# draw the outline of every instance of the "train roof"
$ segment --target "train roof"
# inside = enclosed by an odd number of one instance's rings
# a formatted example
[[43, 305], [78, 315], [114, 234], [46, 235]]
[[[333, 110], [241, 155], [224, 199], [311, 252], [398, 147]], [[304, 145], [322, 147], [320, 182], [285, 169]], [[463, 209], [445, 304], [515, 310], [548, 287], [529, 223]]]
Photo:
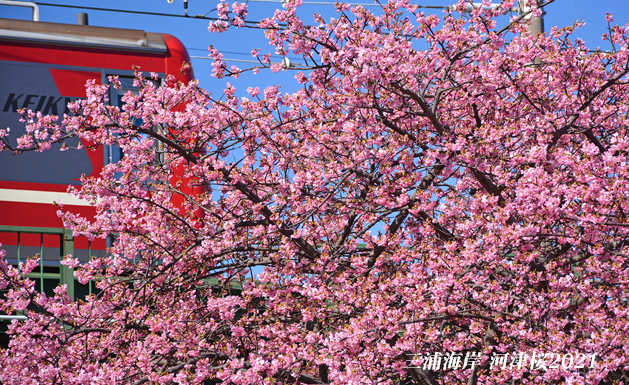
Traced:
[[68, 46], [87, 46], [106, 49], [137, 51], [156, 53], [166, 53], [168, 48], [162, 34], [146, 32], [142, 30], [113, 28], [84, 25], [79, 25], [34, 21], [7, 19], [0, 18], [0, 41], [8, 41], [38, 43]]

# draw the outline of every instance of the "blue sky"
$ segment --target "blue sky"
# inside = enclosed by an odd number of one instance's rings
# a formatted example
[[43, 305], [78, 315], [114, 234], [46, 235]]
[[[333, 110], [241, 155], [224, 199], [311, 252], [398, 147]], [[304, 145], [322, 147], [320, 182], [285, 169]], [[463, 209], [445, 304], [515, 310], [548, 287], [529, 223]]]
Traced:
[[[48, 0], [40, 4], [41, 21], [64, 23], [76, 23], [76, 13], [84, 11], [89, 14], [90, 25], [140, 29], [150, 32], [169, 33], [179, 38], [188, 49], [191, 56], [207, 57], [207, 47], [211, 44], [222, 52], [227, 59], [251, 60], [250, 53], [253, 48], [261, 48], [263, 52], [269, 52], [270, 48], [264, 38], [262, 31], [248, 29], [234, 30], [221, 34], [212, 34], [207, 31], [208, 21], [199, 19], [156, 16], [57, 7], [44, 4], [80, 6], [184, 15], [183, 0], [175, 0], [171, 5], [165, 0], [139, 0], [133, 1], [109, 0], [100, 2], [85, 0]], [[584, 40], [590, 48], [605, 47], [600, 39], [607, 27], [605, 16], [606, 12], [613, 12], [616, 24], [625, 24], [629, 19], [629, 0], [557, 0], [548, 6], [545, 21], [547, 31], [552, 25], [563, 26], [571, 24], [576, 20], [583, 20], [587, 24], [576, 31], [575, 36]], [[216, 79], [211, 76], [211, 60], [193, 58], [192, 62], [196, 76], [200, 81], [202, 87], [211, 91], [217, 97], [221, 95], [227, 81], [236, 86], [240, 95], [244, 95], [247, 86], [257, 86], [263, 88], [268, 85], [281, 85], [283, 91], [288, 92], [297, 89], [298, 85], [294, 78], [295, 73], [290, 71], [275, 74], [270, 71], [261, 71], [257, 76], [247, 72], [237, 80], [229, 79]], [[254, 0], [249, 3], [249, 20], [260, 20], [273, 14], [276, 9], [281, 7], [280, 0]], [[188, 15], [199, 15], [216, 16], [216, 0], [189, 0]], [[334, 17], [334, 6], [326, 4], [304, 4], [298, 13], [308, 21], [312, 21], [312, 14], [316, 12], [328, 17]], [[0, 18], [31, 19], [31, 11], [27, 8], [0, 6]], [[451, 6], [457, 0], [424, 0], [416, 4], [428, 6]], [[357, 3], [368, 4], [374, 3], [364, 0], [353, 0]], [[435, 9], [429, 9], [425, 12], [441, 13], [442, 11]], [[243, 68], [251, 63], [233, 63]], [[331, 4], [330, 0], [316, 0], [317, 1]]]

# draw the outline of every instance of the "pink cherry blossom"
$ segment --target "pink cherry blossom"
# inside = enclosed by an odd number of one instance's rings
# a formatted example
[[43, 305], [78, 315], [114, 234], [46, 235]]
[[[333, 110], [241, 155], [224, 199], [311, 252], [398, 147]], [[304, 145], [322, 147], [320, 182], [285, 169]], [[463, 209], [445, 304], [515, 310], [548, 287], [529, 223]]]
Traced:
[[[240, 98], [230, 84], [219, 101], [198, 87], [197, 82], [160, 87], [138, 75], [139, 93], [125, 95], [122, 109], [108, 104], [108, 86], [89, 84], [87, 99], [73, 103], [75, 115], [58, 118], [24, 111], [28, 134], [14, 142], [5, 130], [0, 136], [3, 150], [39, 150], [76, 135], [99, 145], [118, 145], [126, 154], [120, 162], [107, 165], [97, 177], [86, 177], [72, 193], [95, 204], [97, 216], [86, 219], [63, 207], [64, 225], [89, 239], [116, 235], [108, 256], [80, 266], [70, 256], [64, 260], [83, 284], [91, 280], [99, 293], [74, 302], [60, 285], [51, 298], [40, 292], [25, 274], [35, 268], [34, 260], [16, 268], [0, 257], [0, 312], [25, 312], [27, 320], [10, 323], [11, 346], [0, 351], [0, 383], [7, 384], [201, 384], [214, 378], [225, 384], [382, 384], [621, 383], [629, 374], [629, 263], [629, 82], [629, 27], [609, 27], [613, 52], [588, 51], [583, 42], [571, 38], [572, 27], [553, 28], [550, 34], [529, 35], [526, 18], [515, 18], [506, 28], [495, 27], [502, 10], [478, 9], [466, 17], [449, 10], [440, 16], [424, 14], [406, 0], [398, 0], [372, 12], [360, 6], [338, 5], [336, 18], [309, 25], [296, 14], [297, 1], [260, 24], [275, 52], [305, 57], [296, 74], [301, 90], [285, 94], [280, 87], [248, 88], [249, 98]], [[209, 25], [212, 32], [247, 26], [244, 3], [220, 4], [221, 20]], [[229, 70], [220, 53], [212, 47], [215, 77], [236, 76], [241, 69]], [[552, 355], [588, 359], [583, 367], [552, 365]], [[496, 357], [549, 359], [497, 367]], [[440, 358], [478, 359], [474, 367], [448, 366]], [[279, 70], [262, 51], [259, 68]], [[504, 1], [501, 9], [510, 9], [514, 1]]]

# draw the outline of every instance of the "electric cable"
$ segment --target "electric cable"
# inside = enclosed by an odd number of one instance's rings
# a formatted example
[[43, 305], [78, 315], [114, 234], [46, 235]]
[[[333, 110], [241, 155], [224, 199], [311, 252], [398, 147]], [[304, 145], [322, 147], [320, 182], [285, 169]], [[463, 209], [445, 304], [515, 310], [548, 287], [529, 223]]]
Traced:
[[[92, 10], [96, 11], [113, 12], [135, 14], [169, 17], [174, 17], [192, 19], [206, 20], [213, 21], [220, 21], [224, 19], [213, 17], [209, 17], [202, 15], [181, 15], [164, 13], [154, 12], [141, 11], [127, 10], [104, 8], [99, 7], [83, 6], [74, 5], [58, 4], [36, 2], [39, 6], [45, 6], [78, 9]], [[260, 23], [257, 21], [245, 21], [244, 23], [252, 26], [256, 26]]]
[[[302, 4], [325, 5], [336, 5], [336, 2], [312, 1], [302, 1]], [[431, 9], [448, 9], [452, 7], [446, 6], [429, 6], [417, 5], [418, 8]], [[273, 3], [277, 3], [281, 4], [284, 3], [280, 0], [247, 0], [244, 2], [258, 2]], [[349, 5], [356, 5], [370, 7], [368, 6], [379, 7], [383, 6], [380, 4], [358, 3], [343, 3]]]
[[[240, 59], [226, 58], [221, 59], [226, 62], [237, 62], [254, 63], [259, 64], [259, 61], [249, 60]], [[213, 60], [212, 58], [200, 56], [190, 56], [190, 58], [196, 59], [200, 59]]]
[[[78, 9], [92, 10], [96, 11], [111, 12], [134, 14], [148, 15], [152, 16], [171, 17], [216, 21], [223, 20], [219, 18], [206, 16], [210, 11], [203, 15], [196, 15], [192, 16], [187, 14], [181, 15], [156, 12], [116, 9], [97, 7], [61, 4], [57, 4], [37, 2], [38, 5], [43, 6]], [[338, 3], [329, 2], [305, 1], [301, 4], [331, 5], [335, 5]], [[246, 0], [246, 2], [262, 2], [282, 4], [282, 0]], [[435, 9], [445, 9], [450, 8], [445, 6], [426, 6], [418, 5], [418, 8]], [[378, 4], [354, 3], [348, 3], [348, 5], [373, 6], [382, 6]], [[251, 55], [248, 53], [244, 53], [229, 51], [220, 51], [224, 53], [240, 55]], [[260, 23], [257, 21], [245, 21], [246, 25], [256, 26]], [[232, 61], [258, 63], [257, 61], [249, 61], [241, 59], [228, 59]], [[195, 56], [191, 56], [191, 58], [200, 59], [210, 59], [207, 57]], [[186, 48], [190, 50], [206, 51], [207, 50], [196, 48]], [[288, 59], [299, 60], [295, 58], [290, 58]]]
[[[222, 54], [224, 54], [239, 55], [251, 57], [251, 53], [230, 51], [220, 50], [218, 51]], [[195, 48], [191, 48], [185, 47], [189, 51], [202, 51], [207, 52], [208, 50], [207, 49]], [[289, 60], [303, 60], [300, 58], [292, 57], [288, 57]], [[191, 56], [191, 58], [204, 58], [209, 59], [208, 57], [196, 56]], [[280, 58], [284, 58], [284, 56], [282, 56], [272, 55], [271, 58], [279, 57]], [[225, 60], [229, 60], [227, 59], [222, 59]]]
[[[37, 2], [38, 5], [43, 6], [78, 9], [92, 10], [97, 11], [136, 14], [167, 17], [173, 17], [204, 20], [215, 21], [220, 21], [220, 18], [206, 16], [206, 15], [216, 9], [214, 9], [202, 15], [188, 15], [186, 10], [186, 15], [181, 15], [165, 13], [142, 11], [116, 9], [97, 7], [73, 5], [61, 4], [57, 4]], [[426, 6], [418, 5], [417, 8], [430, 9], [448, 9], [451, 7], [443, 6]], [[265, 2], [282, 4], [282, 0], [248, 0], [245, 2]], [[332, 5], [336, 5], [336, 3], [330, 2], [310, 2], [306, 1], [301, 4]], [[377, 4], [357, 3], [348, 3], [348, 5], [373, 6], [382, 6]], [[257, 27], [258, 21], [245, 21], [245, 24]]]

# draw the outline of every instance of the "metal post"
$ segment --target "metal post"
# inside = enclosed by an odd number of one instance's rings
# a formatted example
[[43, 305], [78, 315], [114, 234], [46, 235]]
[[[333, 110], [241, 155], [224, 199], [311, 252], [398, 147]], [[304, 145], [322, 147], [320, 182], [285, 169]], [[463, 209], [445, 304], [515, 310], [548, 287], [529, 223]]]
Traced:
[[[545, 14], [544, 8], [543, 10], [542, 8], [542, 12], [539, 17], [534, 17], [529, 28], [529, 30], [532, 35], [536, 35], [545, 32], [544, 27], [544, 22], [543, 17]], [[543, 2], [542, 0], [537, 0], [537, 5], [540, 6]]]
[[10, 321], [15, 319], [20, 320], [26, 320], [27, 318], [26, 316], [22, 315], [0, 315], [0, 320], [3, 321]]
[[529, 25], [529, 30], [532, 35], [536, 35], [540, 33], [544, 33], [544, 22], [543, 18], [544, 12], [541, 13], [543, 14], [539, 16], [541, 17], [534, 17], [532, 21], [530, 27]]
[[[73, 269], [68, 266], [60, 265], [60, 284], [67, 284], [67, 290], [68, 296], [74, 299], [74, 274]], [[66, 229], [64, 231], [62, 242], [63, 241], [61, 260], [67, 255], [70, 254], [74, 255], [74, 240], [72, 230]]]
[[[532, 35], [536, 35], [540, 33], [545, 33], [544, 27], [544, 23], [543, 16], [546, 14], [543, 8], [540, 17], [534, 17], [530, 16], [526, 18], [532, 18], [531, 23], [529, 26], [529, 31]], [[520, 14], [530, 12], [530, 8], [528, 2], [536, 1], [537, 5], [539, 6], [543, 4], [543, 0], [521, 0], [519, 4]]]
[[77, 14], [77, 25], [89, 25], [88, 18], [88, 14], [84, 12], [81, 12]]
[[44, 246], [44, 235], [42, 232], [40, 235], [40, 285], [41, 293], [44, 293], [44, 258], [43, 254]]
[[40, 16], [39, 7], [33, 2], [22, 1], [10, 0], [0, 0], [0, 5], [19, 6], [32, 8], [32, 17], [33, 21], [40, 21]]
[[[91, 244], [91, 240], [88, 240], [88, 263], [91, 262], [92, 258], [92, 251]], [[89, 280], [88, 283], [88, 292], [90, 296], [92, 293], [92, 280]]]
[[20, 238], [21, 234], [18, 230], [17, 235], [17, 258], [18, 268], [21, 261], [21, 240]]

